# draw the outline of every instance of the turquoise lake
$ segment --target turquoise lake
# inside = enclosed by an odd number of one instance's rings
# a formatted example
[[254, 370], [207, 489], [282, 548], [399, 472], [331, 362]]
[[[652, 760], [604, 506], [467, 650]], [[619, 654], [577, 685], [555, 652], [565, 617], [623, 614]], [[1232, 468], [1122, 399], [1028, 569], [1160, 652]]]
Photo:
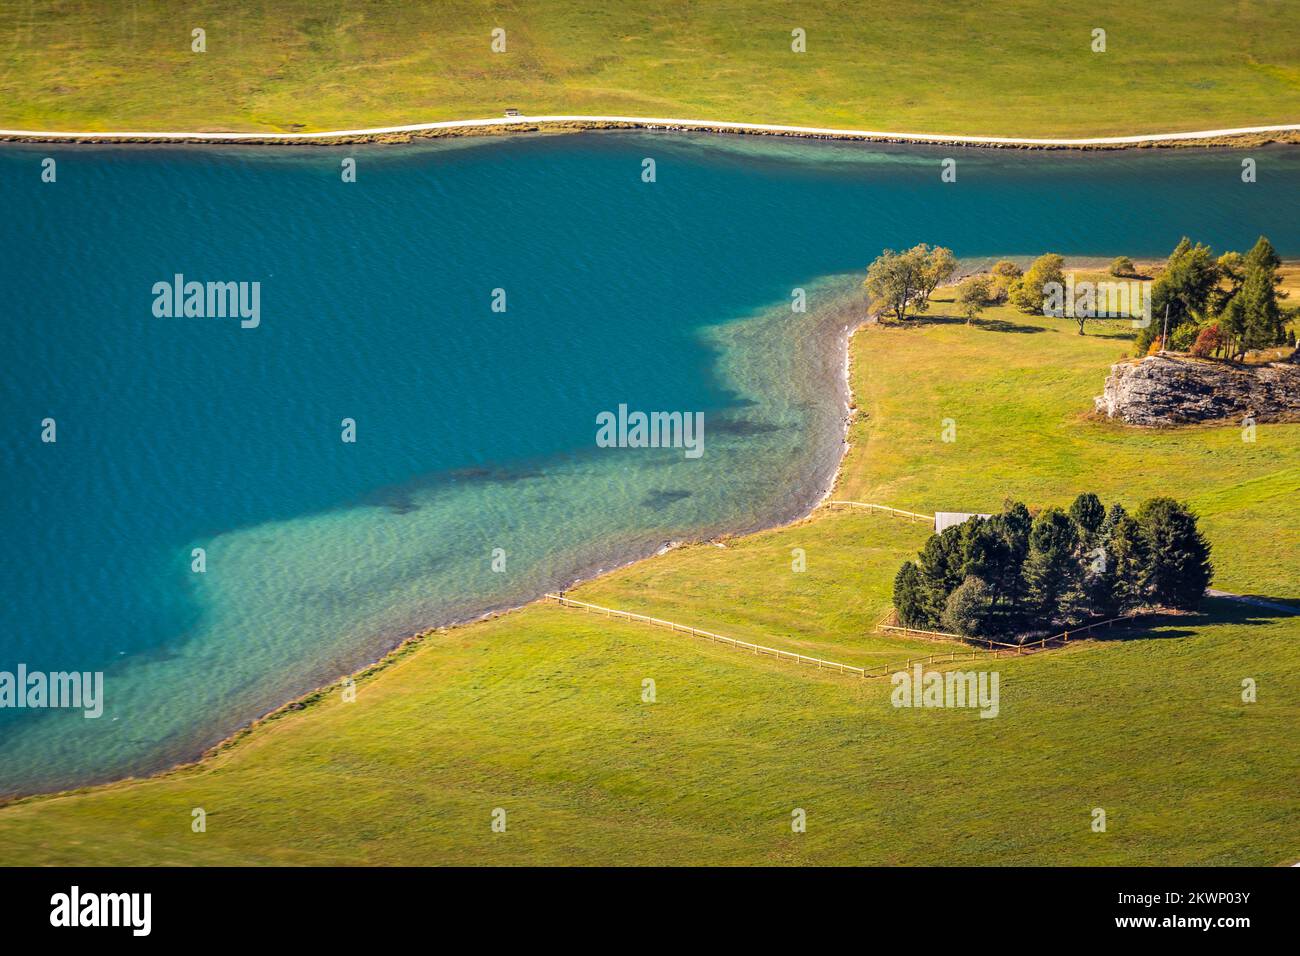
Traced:
[[[349, 148], [0, 147], [0, 362], [0, 527], [0, 671], [104, 671], [104, 716], [91, 720], [72, 710], [0, 709], [0, 795], [46, 790], [153, 771], [191, 756], [288, 699], [372, 661], [412, 632], [518, 604], [676, 541], [756, 528], [807, 512], [827, 487], [842, 450], [844, 332], [864, 311], [857, 279], [882, 248], [937, 242], [967, 260], [1057, 252], [1073, 257], [1164, 256], [1185, 233], [1220, 250], [1248, 248], [1262, 232], [1285, 257], [1300, 256], [1300, 149], [1061, 152], [947, 149], [645, 133], [596, 133]], [[704, 412], [704, 455], [690, 460], [681, 449], [596, 448], [596, 416], [623, 404], [634, 410]], [[260, 325], [245, 330], [235, 318], [155, 317], [153, 286], [178, 274], [197, 281], [260, 282]], [[957, 158], [958, 182], [940, 182], [940, 160]], [[1258, 182], [1240, 182], [1244, 155], [1257, 159]], [[790, 311], [793, 288], [807, 289], [808, 313]], [[357, 158], [357, 182], [341, 182], [342, 158]], [[57, 160], [57, 182], [41, 182], [43, 158]], [[643, 158], [656, 159], [656, 182], [642, 182]], [[356, 442], [341, 441], [343, 419], [356, 421]], [[57, 442], [42, 442], [44, 419], [56, 421]], [[193, 548], [206, 551], [206, 571], [191, 570]], [[491, 309], [495, 289], [505, 290], [505, 312]]]

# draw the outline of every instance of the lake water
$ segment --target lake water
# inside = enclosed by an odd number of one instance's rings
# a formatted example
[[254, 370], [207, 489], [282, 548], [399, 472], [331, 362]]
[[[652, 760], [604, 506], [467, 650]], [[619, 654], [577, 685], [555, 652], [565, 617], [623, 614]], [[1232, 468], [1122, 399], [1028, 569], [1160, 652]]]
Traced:
[[[640, 133], [588, 134], [378, 147], [275, 149], [11, 146], [0, 149], [0, 357], [0, 519], [0, 669], [105, 671], [104, 716], [89, 720], [72, 711], [0, 709], [0, 793], [31, 792], [141, 773], [187, 758], [285, 700], [368, 662], [411, 632], [515, 604], [678, 540], [747, 530], [804, 512], [825, 489], [841, 451], [843, 331], [862, 311], [855, 278], [881, 249], [931, 241], [969, 258], [1060, 252], [1071, 256], [1163, 256], [1182, 235], [1244, 251], [1264, 232], [1284, 255], [1300, 256], [1300, 150], [1257, 149], [1258, 183], [1241, 183], [1241, 151], [1147, 150], [1092, 154], [900, 147]], [[596, 448], [596, 415], [618, 409], [705, 413], [704, 455], [689, 459], [681, 449]], [[153, 285], [180, 273], [193, 280], [260, 282], [260, 325], [244, 329], [235, 318], [155, 317]], [[959, 181], [941, 183], [939, 161], [955, 155]], [[340, 159], [357, 158], [357, 182], [341, 182]], [[790, 311], [794, 287], [807, 289], [808, 313]], [[57, 160], [57, 182], [41, 182], [41, 160]], [[206, 572], [191, 571], [192, 549], [206, 550]], [[656, 182], [642, 182], [643, 158], [656, 159]], [[56, 421], [57, 442], [41, 442], [45, 418]], [[341, 441], [343, 419], [356, 421], [356, 442]], [[506, 311], [491, 310], [496, 289], [504, 290]]]

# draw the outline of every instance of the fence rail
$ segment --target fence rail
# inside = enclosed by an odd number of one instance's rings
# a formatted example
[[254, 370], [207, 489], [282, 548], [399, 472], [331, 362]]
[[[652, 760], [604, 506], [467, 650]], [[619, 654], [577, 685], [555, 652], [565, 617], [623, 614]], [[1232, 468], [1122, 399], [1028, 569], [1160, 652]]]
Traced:
[[922, 630], [886, 623], [897, 615], [893, 609], [875, 628], [879, 631], [921, 635], [930, 638], [940, 638], [959, 641], [976, 646], [982, 646], [996, 653], [1004, 649], [1021, 654], [1035, 649], [1044, 650], [1053, 645], [1063, 645], [1069, 642], [1072, 635], [1085, 634], [1102, 627], [1112, 627], [1116, 624], [1132, 623], [1155, 612], [1149, 610], [1137, 611], [1116, 617], [1087, 624], [1036, 640], [1017, 644], [997, 641], [989, 638], [967, 637], [960, 635]]
[[960, 635], [943, 632], [938, 632], [919, 629], [899, 625], [885, 624], [877, 624], [876, 630], [886, 632], [895, 632], [907, 635], [915, 635], [926, 639], [970, 643], [970, 641]]
[[829, 500], [823, 503], [825, 507], [840, 506], [864, 509], [874, 512], [879, 512], [908, 518], [910, 520], [923, 520], [933, 522], [935, 515], [917, 513], [878, 504], [845, 500]]

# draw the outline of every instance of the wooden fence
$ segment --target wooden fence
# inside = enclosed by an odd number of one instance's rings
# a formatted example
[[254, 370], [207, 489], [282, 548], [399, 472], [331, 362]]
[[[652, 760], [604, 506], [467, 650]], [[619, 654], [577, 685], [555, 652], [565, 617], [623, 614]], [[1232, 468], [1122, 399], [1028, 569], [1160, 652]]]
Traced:
[[960, 635], [951, 633], [932, 631], [908, 627], [897, 623], [898, 617], [896, 609], [891, 607], [888, 613], [876, 624], [875, 631], [898, 633], [927, 640], [966, 643], [965, 639]]
[[1087, 624], [1036, 640], [1018, 644], [996, 641], [989, 638], [967, 637], [960, 635], [914, 629], [884, 622], [896, 617], [896, 611], [892, 610], [875, 628], [879, 631], [921, 636], [931, 639], [943, 639], [959, 641], [976, 646], [986, 647], [989, 651], [1000, 652], [1004, 649], [1014, 651], [1018, 654], [1046, 649], [1052, 646], [1062, 646], [1070, 641], [1072, 635], [1077, 638], [1101, 627], [1111, 628], [1116, 624], [1130, 623], [1156, 612], [1148, 611], [1136, 611], [1113, 618]]
[[902, 517], [911, 521], [924, 520], [933, 523], [935, 516], [907, 511], [877, 504], [845, 500], [829, 500], [823, 503], [823, 507], [832, 507], [836, 506], [863, 509], [873, 512]]

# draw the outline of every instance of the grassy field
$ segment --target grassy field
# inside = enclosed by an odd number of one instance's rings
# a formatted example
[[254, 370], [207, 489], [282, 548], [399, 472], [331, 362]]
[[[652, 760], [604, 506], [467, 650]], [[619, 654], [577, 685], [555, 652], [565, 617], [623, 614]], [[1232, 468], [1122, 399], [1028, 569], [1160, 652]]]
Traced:
[[[1300, 485], [1296, 425], [1259, 425], [1253, 444], [1235, 427], [1210, 427], [1160, 431], [1118, 426], [1092, 418], [1093, 397], [1100, 394], [1108, 365], [1133, 352], [1128, 322], [1097, 322], [1080, 337], [1072, 320], [1022, 316], [1007, 308], [987, 310], [979, 326], [970, 328], [951, 314], [951, 291], [942, 292], [931, 325], [906, 330], [869, 328], [858, 336], [852, 386], [865, 412], [850, 436], [863, 450], [844, 472], [840, 496], [915, 510], [992, 511], [1009, 495], [1033, 505], [1065, 504], [1082, 489], [1133, 506], [1153, 494], [1172, 494], [1189, 502], [1202, 516], [1204, 529], [1215, 544], [1216, 584], [1226, 590], [1300, 598], [1300, 525], [1280, 519]], [[941, 422], [955, 421], [957, 441], [941, 441]]]
[[[1087, 641], [1044, 654], [980, 663], [1001, 674], [1001, 713], [987, 721], [971, 710], [909, 710], [890, 707], [888, 682], [857, 680], [748, 654], [659, 629], [542, 605], [428, 638], [361, 682], [352, 704], [333, 687], [254, 730], [203, 763], [165, 776], [0, 808], [0, 861], [11, 863], [523, 863], [1268, 864], [1299, 859], [1300, 620], [1212, 600], [1202, 615], [1171, 620], [1122, 640]], [[918, 509], [996, 508], [1007, 493], [1036, 505], [1063, 502], [1085, 488], [1133, 504], [1149, 494], [1170, 493], [1194, 502], [1214, 545], [1221, 587], [1300, 600], [1300, 539], [1289, 515], [1300, 480], [1300, 425], [1262, 426], [1252, 445], [1232, 426], [1149, 433], [1092, 421], [1086, 414], [1110, 363], [1130, 346], [1121, 325], [1079, 337], [1072, 323], [991, 310], [975, 328], [946, 316], [952, 304], [939, 300], [931, 317], [908, 328], [864, 328], [853, 341], [853, 384], [863, 415], [853, 427], [840, 493]], [[577, 589], [574, 595], [848, 662], [880, 662], [934, 647], [869, 633], [886, 606], [893, 572], [924, 540], [924, 527], [858, 513], [820, 512], [812, 519], [748, 538], [682, 548]], [[1248, 676], [1259, 683], [1258, 703], [1242, 704], [1241, 683]], [[957, 419], [957, 443], [938, 441], [943, 417]], [[191, 810], [207, 811], [207, 833], [191, 833]], [[791, 832], [793, 809], [807, 811], [807, 833]], [[1107, 811], [1107, 832], [1091, 832], [1095, 807]], [[491, 813], [506, 809], [507, 832], [492, 833]], [[806, 549], [807, 571], [790, 570], [795, 547]], [[655, 680], [656, 702], [641, 702], [646, 678]]]
[[[199, 771], [0, 810], [0, 859], [7, 863], [655, 864], [718, 863], [1025, 864], [1270, 863], [1296, 855], [1295, 724], [1300, 717], [1296, 629], [1263, 621], [1166, 628], [1151, 640], [1086, 646], [1000, 663], [1001, 715], [985, 721], [972, 711], [901, 710], [888, 705], [889, 684], [832, 677], [636, 625], [613, 623], [554, 608], [538, 608], [439, 638], [360, 686], [354, 704], [333, 693], [313, 708], [280, 718]], [[1237, 697], [1243, 675], [1259, 680], [1260, 702], [1246, 707]], [[1094, 807], [1107, 809], [1107, 833], [1089, 829]], [[207, 811], [207, 833], [190, 832], [191, 810]], [[791, 833], [793, 809], [807, 811], [807, 833]], [[656, 680], [657, 703], [641, 703], [641, 682]], [[491, 812], [506, 809], [506, 832], [491, 832]]]
[[[0, 17], [0, 125], [7, 128], [286, 131], [350, 128], [498, 115], [509, 105], [529, 113], [635, 114], [927, 132], [1079, 136], [1293, 123], [1300, 119], [1300, 20], [1285, 0], [1232, 4], [1199, 0], [1159, 0], [1145, 4], [1099, 0], [1077, 10], [1049, 0], [1023, 0], [963, 7], [910, 0], [860, 7], [827, 0], [798, 3], [708, 2], [525, 0], [516, 3], [286, 0], [269, 5], [242, 0], [209, 0], [179, 8], [143, 0], [4, 0]], [[791, 52], [791, 30], [806, 30], [807, 53]], [[506, 29], [506, 53], [491, 52], [491, 30]], [[190, 52], [193, 28], [206, 30], [206, 53]], [[1106, 53], [1091, 52], [1092, 30], [1106, 29]]]

